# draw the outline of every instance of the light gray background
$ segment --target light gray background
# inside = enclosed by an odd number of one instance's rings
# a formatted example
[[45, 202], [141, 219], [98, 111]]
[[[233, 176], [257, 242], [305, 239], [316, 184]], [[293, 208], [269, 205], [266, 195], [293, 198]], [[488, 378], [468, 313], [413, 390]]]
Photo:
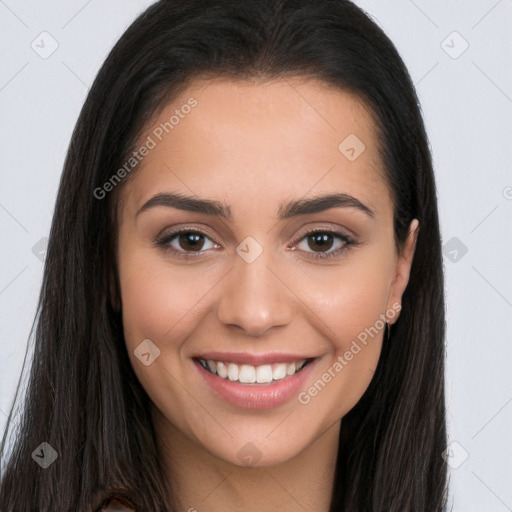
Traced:
[[[453, 443], [450, 455], [453, 511], [459, 512], [512, 512], [512, 379], [510, 369], [512, 358], [512, 168], [512, 37], [512, 0], [389, 0], [357, 0], [357, 4], [369, 12], [396, 44], [417, 86], [434, 157], [445, 258], [448, 333], [447, 338], [447, 387], [449, 434]], [[90, 85], [109, 50], [138, 13], [150, 4], [151, 0], [70, 0], [66, 1], [0, 0], [0, 135], [1, 150], [0, 179], [0, 433], [3, 429], [19, 375], [41, 283], [44, 254], [44, 238], [48, 235], [59, 179], [72, 130]], [[59, 46], [46, 60], [36, 53], [51, 50], [52, 39], [43, 32], [47, 31]]]

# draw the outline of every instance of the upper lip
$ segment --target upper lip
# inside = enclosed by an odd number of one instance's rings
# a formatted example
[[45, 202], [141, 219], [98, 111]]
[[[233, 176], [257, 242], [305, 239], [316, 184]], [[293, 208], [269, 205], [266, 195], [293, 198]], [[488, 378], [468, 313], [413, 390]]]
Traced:
[[237, 364], [246, 364], [254, 366], [275, 363], [289, 363], [316, 358], [314, 356], [286, 353], [271, 353], [253, 354], [245, 352], [208, 352], [196, 355], [195, 358], [225, 362], [229, 362]]

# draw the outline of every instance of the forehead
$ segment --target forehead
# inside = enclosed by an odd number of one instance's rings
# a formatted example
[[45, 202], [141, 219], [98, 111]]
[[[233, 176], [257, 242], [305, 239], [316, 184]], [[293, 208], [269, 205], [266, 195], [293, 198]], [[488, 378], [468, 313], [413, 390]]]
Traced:
[[152, 141], [150, 149], [138, 165], [133, 179], [128, 183], [124, 195], [127, 208], [133, 211], [152, 195], [168, 190], [176, 190], [219, 199], [235, 205], [239, 202], [240, 213], [252, 200], [262, 202], [269, 208], [271, 203], [303, 196], [308, 193], [343, 192], [356, 196], [378, 212], [391, 208], [380, 155], [376, 124], [369, 109], [357, 96], [314, 80], [295, 77], [262, 82], [252, 82], [228, 79], [197, 80], [161, 109], [150, 121], [140, 135], [139, 146]]

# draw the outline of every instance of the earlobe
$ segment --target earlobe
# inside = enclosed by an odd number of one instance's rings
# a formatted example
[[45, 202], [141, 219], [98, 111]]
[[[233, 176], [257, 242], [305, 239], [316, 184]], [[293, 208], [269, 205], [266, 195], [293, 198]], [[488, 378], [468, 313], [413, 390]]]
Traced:
[[396, 310], [400, 306], [398, 313], [394, 316], [393, 320], [387, 322], [391, 325], [398, 319], [401, 308], [402, 296], [408, 283], [419, 230], [419, 223], [418, 219], [413, 219], [410, 224], [407, 238], [402, 251], [397, 262], [395, 276], [391, 285], [387, 308]]

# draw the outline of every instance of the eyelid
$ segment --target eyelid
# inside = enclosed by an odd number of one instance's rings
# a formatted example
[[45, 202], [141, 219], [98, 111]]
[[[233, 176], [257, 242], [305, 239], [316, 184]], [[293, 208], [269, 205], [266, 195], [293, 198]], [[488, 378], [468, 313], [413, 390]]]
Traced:
[[291, 243], [295, 244], [300, 241], [306, 236], [316, 233], [324, 233], [326, 232], [335, 235], [339, 235], [347, 238], [348, 239], [355, 240], [355, 236], [348, 232], [344, 233], [339, 230], [335, 228], [323, 226], [318, 227], [314, 226], [316, 227], [307, 228], [299, 232], [296, 236]]
[[217, 244], [221, 245], [216, 241], [214, 236], [210, 233], [201, 228], [194, 226], [185, 226], [172, 229], [167, 233], [165, 229], [156, 236], [156, 240], [162, 240], [171, 238], [179, 234], [190, 232], [199, 233], [209, 238]]

